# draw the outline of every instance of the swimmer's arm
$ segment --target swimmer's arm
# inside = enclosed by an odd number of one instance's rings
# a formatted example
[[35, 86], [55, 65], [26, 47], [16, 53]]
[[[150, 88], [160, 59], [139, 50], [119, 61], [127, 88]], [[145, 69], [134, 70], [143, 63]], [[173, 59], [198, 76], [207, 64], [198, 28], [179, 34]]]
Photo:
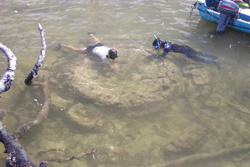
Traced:
[[114, 72], [120, 75], [121, 73], [119, 66], [114, 63], [110, 62], [112, 63], [109, 62], [108, 64], [109, 68], [112, 68], [110, 69], [114, 70]]
[[103, 62], [103, 63], [108, 65], [108, 67], [115, 70], [119, 70], [118, 64], [117, 66], [114, 62], [111, 62], [106, 59], [105, 59], [101, 61]]
[[112, 69], [120, 71], [119, 70], [119, 69], [118, 65], [109, 63], [109, 67]]
[[168, 53], [166, 52], [164, 52], [160, 55], [163, 57], [167, 56]]
[[[165, 49], [161, 55], [162, 56], [164, 57], [168, 55], [167, 54], [171, 51], [167, 49]], [[148, 49], [144, 51], [146, 51], [146, 52], [153, 55], [155, 51], [156, 50], [150, 50]]]
[[147, 49], [143, 51], [147, 52], [145, 53], [153, 56], [158, 56], [160, 54], [157, 53], [156, 55], [156, 50], [155, 49], [149, 50], [151, 49]]
[[164, 50], [162, 54], [163, 57], [167, 56], [167, 54], [171, 51], [167, 49], [164, 49]]

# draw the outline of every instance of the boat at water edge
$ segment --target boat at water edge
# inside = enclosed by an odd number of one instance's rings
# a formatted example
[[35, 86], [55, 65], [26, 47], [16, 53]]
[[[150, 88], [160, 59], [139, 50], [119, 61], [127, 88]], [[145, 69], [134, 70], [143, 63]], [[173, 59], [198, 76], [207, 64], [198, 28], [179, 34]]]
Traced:
[[250, 34], [250, 9], [247, 9], [241, 8], [234, 2], [230, 0], [221, 0], [219, 3], [215, 4], [211, 4], [211, 0], [197, 0], [195, 4], [193, 5], [198, 5], [197, 9], [199, 10], [199, 13], [202, 18], [208, 21], [214, 22], [218, 24], [216, 31], [216, 33], [224, 33], [227, 27], [236, 30], [249, 34]]

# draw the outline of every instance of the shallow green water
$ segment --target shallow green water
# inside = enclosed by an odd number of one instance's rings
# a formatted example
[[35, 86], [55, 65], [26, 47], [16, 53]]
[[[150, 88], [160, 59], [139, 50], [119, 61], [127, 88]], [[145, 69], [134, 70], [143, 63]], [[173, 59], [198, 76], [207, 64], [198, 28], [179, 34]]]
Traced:
[[[40, 53], [41, 44], [37, 23], [41, 24], [44, 29], [47, 46], [46, 58], [39, 74], [51, 76], [49, 84], [52, 97], [52, 102], [48, 117], [43, 123], [26, 134], [20, 141], [30, 156], [37, 152], [54, 148], [66, 149], [62, 152], [45, 154], [34, 161], [38, 162], [49, 157], [67, 157], [81, 155], [95, 148], [99, 150], [94, 159], [91, 154], [79, 160], [75, 160], [64, 163], [49, 162], [50, 166], [160, 166], [172, 160], [195, 154], [216, 152], [224, 149], [249, 143], [250, 139], [249, 133], [250, 101], [249, 94], [245, 92], [249, 89], [250, 62], [249, 57], [249, 35], [228, 29], [225, 35], [218, 39], [210, 39], [208, 34], [216, 29], [216, 25], [203, 20], [198, 16], [194, 16], [188, 21], [190, 6], [195, 1], [189, 0], [180, 1], [146, 0], [133, 1], [129, 0], [94, 0], [82, 1], [74, 0], [68, 1], [39, 1], [35, 0], [28, 2], [15, 0], [10, 1], [4, 0], [0, 2], [0, 42], [9, 47], [16, 56], [18, 65], [14, 82], [10, 91], [1, 94], [0, 105], [8, 113], [3, 121], [8, 131], [14, 132], [18, 126], [25, 123], [34, 118], [41, 109], [33, 99], [38, 99], [39, 103], [43, 103], [43, 96], [40, 88], [27, 87], [23, 82], [35, 63]], [[158, 58], [146, 59], [151, 56], [142, 51], [151, 48], [154, 34], [162, 38], [179, 44], [188, 45], [200, 51], [205, 51], [219, 56], [222, 66], [220, 71], [213, 65], [197, 63], [188, 60], [182, 55], [171, 53], [167, 57], [169, 61], [176, 65], [183, 75], [183, 92], [168, 105], [161, 101], [158, 105], [147, 103], [143, 107], [122, 109], [110, 106], [99, 106], [95, 100], [83, 101], [80, 94], [71, 94], [70, 87], [65, 86], [70, 72], [64, 72], [75, 61], [81, 61], [84, 55], [72, 52], [62, 51], [55, 51], [54, 46], [59, 43], [71, 44], [77, 47], [84, 47], [93, 44], [87, 32], [95, 32], [104, 44], [111, 46], [125, 45], [132, 44], [136, 47], [135, 51], [121, 48], [119, 52], [120, 59], [125, 59], [127, 63], [117, 62], [125, 74], [120, 77], [113, 76], [112, 81], [134, 86], [128, 76], [139, 73], [136, 66], [141, 63], [147, 64], [151, 60], [157, 64]], [[174, 140], [179, 137], [186, 128], [192, 127], [193, 123], [206, 129], [205, 139], [200, 139], [203, 143], [196, 143], [197, 147], [169, 156], [164, 149]], [[66, 116], [71, 107], [79, 103], [86, 106], [91, 113], [93, 118], [101, 118], [106, 124], [98, 130], [86, 130], [79, 126], [72, 123]], [[247, 158], [242, 158], [246, 154], [230, 154], [214, 160], [197, 161], [191, 164], [185, 164], [181, 166], [227, 166], [234, 167], [238, 166], [247, 167], [250, 163]], [[210, 84], [192, 86], [190, 76], [185, 74], [185, 66], [194, 65], [205, 71]], [[103, 66], [95, 60], [92, 66], [94, 72], [99, 71], [103, 77]], [[1, 66], [0, 71], [3, 75], [6, 68], [5, 64], [6, 58], [2, 53], [0, 58]], [[152, 109], [150, 106], [154, 106], [156, 111], [151, 114], [143, 114], [133, 117], [137, 112], [150, 113]], [[95, 84], [99, 82], [101, 78], [88, 75], [93, 78], [87, 78]], [[0, 163], [4, 165], [6, 155], [2, 153]], [[128, 50], [132, 52], [132, 56], [127, 54]], [[195, 10], [193, 14], [199, 14]], [[84, 66], [89, 62], [83, 62]], [[235, 161], [242, 157], [241, 161]]]

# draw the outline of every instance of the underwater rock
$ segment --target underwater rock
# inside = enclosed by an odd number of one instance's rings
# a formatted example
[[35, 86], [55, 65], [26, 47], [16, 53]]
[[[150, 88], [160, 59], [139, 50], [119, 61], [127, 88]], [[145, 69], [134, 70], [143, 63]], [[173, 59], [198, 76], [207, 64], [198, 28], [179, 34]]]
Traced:
[[[232, 125], [229, 125], [229, 128], [225, 129], [222, 133], [219, 134], [220, 138], [220, 139], [226, 147], [234, 147], [240, 145], [244, 143], [244, 140], [241, 135], [238, 134], [241, 133], [245, 133], [244, 135], [244, 136], [249, 137], [248, 133], [247, 133], [244, 132], [248, 132], [242, 128], [243, 129], [239, 129], [240, 132], [238, 133], [237, 130], [233, 129], [232, 130]], [[244, 125], [240, 127], [245, 127]]]
[[86, 107], [80, 103], [78, 103], [69, 109], [69, 110], [66, 114], [67, 117], [76, 124], [81, 126], [88, 130], [99, 130], [105, 125], [105, 121], [106, 120], [102, 119], [102, 114], [96, 110], [90, 109]]
[[123, 166], [123, 165], [128, 163], [128, 160], [131, 160], [131, 156], [122, 148], [113, 146], [107, 146], [105, 147], [99, 147], [98, 149], [98, 153], [96, 161], [99, 163], [97, 164], [102, 164], [102, 166]]
[[61, 108], [61, 111], [65, 109], [67, 107], [73, 105], [72, 101], [66, 99], [59, 96], [55, 94], [53, 94], [51, 95], [52, 103], [51, 102], [52, 106], [53, 106], [57, 107], [57, 111], [58, 109], [60, 110]]
[[207, 129], [196, 124], [193, 124], [185, 129], [181, 134], [168, 145], [167, 146], [164, 151], [165, 151], [166, 154], [178, 153], [183, 152], [194, 152], [198, 150], [206, 141], [207, 135], [208, 135], [208, 131]]
[[210, 76], [208, 72], [204, 69], [202, 68], [198, 68], [194, 66], [191, 65], [189, 66], [184, 67], [182, 71], [186, 75], [192, 76], [192, 78], [194, 85], [204, 85], [209, 83], [210, 81]]
[[192, 102], [194, 106], [195, 104], [200, 102], [197, 100], [199, 96], [210, 95], [212, 91], [211, 80], [210, 74], [205, 69], [192, 65], [190, 65], [185, 67], [182, 70], [184, 74], [185, 78], [184, 80], [185, 86], [185, 93], [191, 103]]
[[[79, 96], [81, 96], [82, 100], [91, 100], [95, 102], [95, 104], [102, 106], [102, 105], [123, 108], [143, 106], [150, 103], [150, 104], [161, 102], [170, 103], [183, 93], [182, 77], [178, 68], [170, 61], [166, 59], [161, 60], [157, 59], [148, 61], [146, 57], [142, 57], [140, 52], [140, 58], [138, 55], [137, 60], [132, 61], [122, 67], [129, 71], [122, 71], [121, 77], [110, 69], [105, 67], [102, 63], [98, 64], [98, 68], [94, 68], [95, 65], [91, 64], [87, 57], [84, 60], [75, 62], [67, 69], [72, 70], [73, 74], [67, 81], [69, 86], [68, 86], [70, 93]], [[127, 53], [126, 55], [132, 55], [134, 59], [137, 57], [132, 52], [131, 54]], [[133, 65], [129, 63], [137, 63]], [[130, 49], [131, 52], [134, 49]], [[137, 54], [139, 54], [137, 49]]]

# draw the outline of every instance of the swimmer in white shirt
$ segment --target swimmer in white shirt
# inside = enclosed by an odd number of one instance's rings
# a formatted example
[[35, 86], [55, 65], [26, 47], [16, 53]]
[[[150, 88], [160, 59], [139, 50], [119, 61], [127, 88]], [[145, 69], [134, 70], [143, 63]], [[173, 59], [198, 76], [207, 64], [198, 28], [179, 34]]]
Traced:
[[89, 34], [94, 40], [96, 44], [97, 45], [93, 45], [86, 47], [88, 48], [77, 48], [73, 46], [63, 44], [59, 44], [56, 46], [56, 50], [59, 50], [61, 48], [65, 48], [71, 50], [80, 52], [85, 53], [92, 53], [96, 55], [101, 58], [101, 59], [103, 63], [107, 63], [110, 67], [110, 68], [118, 70], [120, 69], [115, 64], [111, 64], [108, 60], [109, 58], [114, 60], [114, 59], [118, 57], [117, 52], [118, 51], [114, 48], [110, 48], [103, 45], [100, 41], [93, 33], [89, 33]]

